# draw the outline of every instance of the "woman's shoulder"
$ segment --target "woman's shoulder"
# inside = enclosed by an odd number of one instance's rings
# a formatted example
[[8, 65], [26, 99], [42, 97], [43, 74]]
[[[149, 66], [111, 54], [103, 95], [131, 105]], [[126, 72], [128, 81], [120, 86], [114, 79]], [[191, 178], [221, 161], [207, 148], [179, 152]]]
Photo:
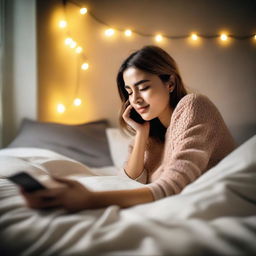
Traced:
[[200, 105], [198, 106], [207, 105], [214, 105], [210, 99], [206, 96], [202, 94], [196, 93], [192, 93], [185, 95], [178, 103], [176, 107], [177, 109], [187, 107], [191, 105], [195, 106]]
[[190, 111], [194, 111], [198, 109], [200, 109], [200, 112], [204, 111], [203, 112], [211, 110], [215, 110], [217, 109], [213, 102], [206, 96], [202, 94], [196, 93], [192, 93], [185, 95], [178, 103], [175, 109], [174, 108], [174, 112], [182, 112], [185, 110]]
[[182, 119], [186, 119], [187, 121], [191, 121], [196, 119], [199, 120], [204, 120], [213, 118], [220, 115], [220, 114], [217, 108], [211, 100], [206, 96], [202, 94], [196, 93], [190, 93], [183, 97], [179, 102], [174, 110], [173, 114], [172, 119], [174, 122]]

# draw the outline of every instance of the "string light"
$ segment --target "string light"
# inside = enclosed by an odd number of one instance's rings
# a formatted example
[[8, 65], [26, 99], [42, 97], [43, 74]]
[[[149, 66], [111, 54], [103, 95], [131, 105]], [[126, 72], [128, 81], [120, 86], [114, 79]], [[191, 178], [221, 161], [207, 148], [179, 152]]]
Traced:
[[111, 28], [106, 30], [105, 31], [105, 35], [109, 37], [114, 35], [115, 31], [115, 30]]
[[[173, 39], [184, 39], [188, 37], [195, 41], [199, 39], [199, 37], [195, 32], [190, 35], [181, 35], [175, 36], [165, 35], [164, 37], [160, 34], [155, 35], [137, 31], [136, 30], [135, 34], [145, 37], [154, 37], [156, 42], [161, 42], [164, 38]], [[231, 35], [229, 36], [225, 33], [218, 35], [200, 35], [200, 38], [211, 39], [219, 37], [221, 41], [227, 41], [229, 37], [236, 39], [243, 40], [253, 38], [256, 42], [256, 34], [250, 35], [241, 36]], [[122, 32], [127, 37], [131, 37], [133, 33], [129, 28], [125, 30], [118, 28], [109, 28], [105, 30], [105, 36], [110, 37], [115, 34], [116, 30]], [[65, 38], [65, 44], [71, 48], [75, 48], [75, 53], [79, 54], [83, 52], [83, 48], [77, 45], [77, 42], [70, 37]], [[88, 9], [79, 5], [75, 1], [67, 0], [62, 2], [66, 8], [66, 2], [69, 2], [76, 5], [80, 8], [80, 15], [84, 15], [88, 13]], [[100, 19], [90, 12], [89, 11], [90, 16], [100, 23], [105, 26], [110, 26], [105, 22]], [[57, 104], [57, 111], [60, 113], [64, 113], [66, 110], [66, 106], [62, 104]], [[59, 20], [59, 26], [61, 29], [65, 28], [69, 25], [66, 20]], [[82, 103], [81, 99], [77, 97], [73, 101], [73, 105], [80, 106]], [[80, 66], [82, 70], [87, 70], [89, 67], [89, 63], [85, 62]], [[65, 30], [68, 36], [70, 33]], [[84, 55], [80, 55], [85, 59], [86, 59]]]
[[89, 68], [89, 64], [87, 63], [83, 63], [81, 66], [82, 71], [83, 70], [87, 70]]
[[66, 109], [65, 105], [62, 104], [58, 104], [57, 107], [57, 112], [59, 113], [63, 113], [67, 110]]
[[79, 47], [76, 47], [75, 52], [79, 54], [80, 53], [84, 50], [83, 49], [81, 46], [77, 46]]
[[80, 9], [80, 14], [85, 15], [87, 12], [87, 8], [84, 7]]
[[61, 20], [59, 23], [59, 27], [61, 28], [65, 28], [67, 26], [67, 22], [65, 20]]
[[75, 48], [77, 44], [73, 39], [72, 42], [69, 44], [70, 48]]
[[126, 30], [125, 30], [124, 34], [125, 32], [125, 36], [130, 37], [132, 35], [132, 31], [128, 29]]
[[73, 102], [74, 105], [76, 106], [80, 106], [82, 102], [80, 98], [76, 98]]
[[224, 33], [222, 33], [220, 37], [220, 38], [222, 41], [226, 41], [228, 38], [228, 36]]
[[163, 36], [160, 34], [159, 34], [155, 36], [155, 40], [158, 42], [161, 42], [163, 40]]
[[72, 38], [66, 38], [65, 40], [65, 44], [68, 45], [73, 41]]
[[192, 40], [197, 40], [198, 38], [197, 34], [193, 33], [191, 36]]
[[[94, 14], [91, 11], [90, 14], [87, 9], [88, 8], [83, 7], [78, 3], [76, 1], [70, 0], [66, 0], [63, 2], [68, 2], [75, 5], [80, 8], [80, 13], [83, 14], [87, 13], [88, 12], [92, 18], [98, 22], [99, 23], [105, 26], [110, 26], [104, 21], [103, 21]], [[239, 36], [233, 35], [229, 37], [231, 37], [235, 39], [243, 40], [252, 38], [256, 39], [256, 35], [251, 35]], [[156, 36], [138, 31], [136, 31], [136, 34], [147, 37], [151, 37], [149, 36], [155, 37], [156, 41], [162, 41], [163, 37], [158, 37], [158, 35], [156, 40]], [[166, 38], [176, 39], [180, 39], [189, 37], [189, 35], [185, 35], [177, 36], [165, 35]], [[219, 37], [219, 35], [200, 35], [201, 38], [211, 39]], [[115, 32], [116, 31], [112, 28], [113, 29], [107, 29], [105, 32], [106, 36], [112, 36]], [[221, 35], [223, 39], [222, 40], [226, 41], [228, 38], [227, 34], [226, 37]], [[116, 30], [123, 31], [126, 35], [126, 32], [119, 28], [116, 28]], [[196, 40], [198, 39], [194, 39], [192, 40]], [[130, 32], [127, 33], [130, 34]]]

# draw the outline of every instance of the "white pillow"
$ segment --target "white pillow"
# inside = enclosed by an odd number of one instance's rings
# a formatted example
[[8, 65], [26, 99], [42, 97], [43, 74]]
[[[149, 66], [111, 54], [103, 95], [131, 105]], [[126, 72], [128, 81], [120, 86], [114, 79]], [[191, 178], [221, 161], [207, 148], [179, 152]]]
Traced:
[[115, 166], [119, 168], [123, 168], [124, 163], [127, 159], [128, 155], [128, 149], [130, 142], [131, 144], [132, 137], [128, 135], [124, 135], [119, 128], [107, 128], [106, 131], [108, 141], [110, 149], [112, 160]]

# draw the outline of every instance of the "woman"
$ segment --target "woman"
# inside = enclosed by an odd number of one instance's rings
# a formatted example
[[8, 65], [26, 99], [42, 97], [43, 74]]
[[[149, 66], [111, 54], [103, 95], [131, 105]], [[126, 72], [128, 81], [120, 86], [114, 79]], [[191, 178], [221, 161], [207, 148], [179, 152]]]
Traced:
[[195, 180], [207, 170], [215, 165], [235, 148], [233, 139], [216, 107], [207, 97], [199, 94], [188, 94], [185, 88], [176, 64], [172, 57], [159, 47], [153, 46], [146, 46], [132, 54], [123, 62], [117, 76], [117, 83], [119, 92], [123, 105], [120, 115], [121, 126], [134, 134], [134, 141], [131, 147], [129, 158], [124, 167], [124, 174], [129, 177], [145, 184], [143, 188], [117, 191], [90, 191], [78, 182], [64, 179], [55, 179], [66, 184], [65, 188], [43, 190], [32, 193], [22, 192], [29, 206], [33, 208], [58, 207], [63, 207], [70, 211], [78, 211], [83, 209], [104, 207], [115, 204], [121, 207], [127, 207], [139, 204], [151, 202], [167, 196], [177, 194], [187, 185]]

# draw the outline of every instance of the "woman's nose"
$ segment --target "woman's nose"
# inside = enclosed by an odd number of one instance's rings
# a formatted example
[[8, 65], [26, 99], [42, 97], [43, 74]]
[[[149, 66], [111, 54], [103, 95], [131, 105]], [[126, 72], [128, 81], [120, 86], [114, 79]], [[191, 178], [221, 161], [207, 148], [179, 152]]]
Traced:
[[140, 95], [139, 93], [133, 93], [133, 96], [132, 101], [134, 104], [141, 103], [143, 100]]

